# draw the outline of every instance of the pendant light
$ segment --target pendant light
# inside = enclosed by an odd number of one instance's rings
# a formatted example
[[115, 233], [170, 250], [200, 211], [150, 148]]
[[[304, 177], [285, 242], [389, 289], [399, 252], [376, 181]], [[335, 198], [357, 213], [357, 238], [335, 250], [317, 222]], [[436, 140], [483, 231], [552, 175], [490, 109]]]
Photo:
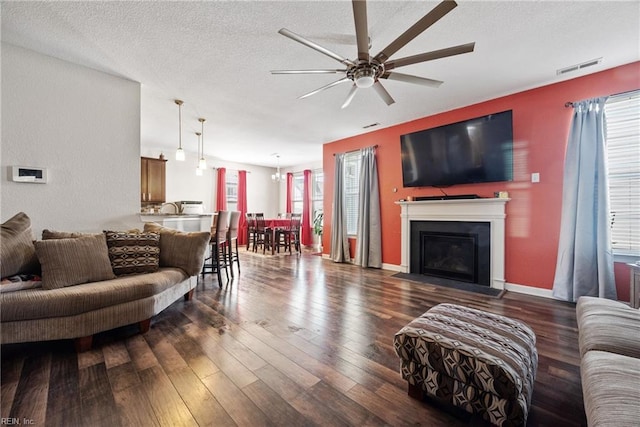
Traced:
[[[198, 141], [198, 157], [200, 157], [200, 155], [201, 133], [199, 132], [194, 133], [197, 135]], [[203, 174], [203, 169], [201, 168], [200, 167], [199, 163], [198, 166], [196, 168], [196, 175], [198, 176], [202, 176]]]
[[177, 161], [184, 161], [185, 159], [185, 153], [183, 149], [182, 148], [182, 118], [181, 109], [184, 101], [180, 100], [177, 99], [173, 101], [178, 105], [179, 111], [179, 146], [176, 152], [176, 153], [175, 157]]
[[279, 158], [280, 156], [276, 154], [277, 160], [277, 169], [276, 173], [271, 175], [271, 177], [274, 182], [280, 182], [282, 178], [282, 175], [280, 171]]
[[201, 122], [202, 148], [201, 156], [198, 164], [198, 168], [204, 171], [207, 167], [206, 159], [204, 157], [204, 124], [205, 120], [206, 119], [202, 118], [197, 119]]

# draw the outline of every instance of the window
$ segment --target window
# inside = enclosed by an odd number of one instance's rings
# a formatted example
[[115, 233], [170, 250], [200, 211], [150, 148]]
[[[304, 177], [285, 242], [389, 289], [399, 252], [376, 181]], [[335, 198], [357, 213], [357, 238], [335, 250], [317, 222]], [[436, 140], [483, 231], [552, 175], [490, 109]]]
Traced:
[[304, 177], [303, 173], [295, 173], [293, 177], [293, 183], [292, 206], [292, 213], [298, 213], [302, 214], [303, 210], [304, 184]]
[[312, 171], [311, 179], [312, 195], [312, 215], [311, 219], [312, 223], [318, 215], [323, 213], [323, 201], [324, 179], [324, 175], [321, 169], [316, 170]]
[[608, 173], [609, 181], [611, 217], [612, 245], [615, 255], [627, 255], [636, 257], [640, 255], [640, 90], [622, 95], [611, 96], [606, 103], [605, 109], [607, 136]]
[[359, 199], [359, 182], [361, 161], [360, 150], [354, 152], [346, 153], [344, 160], [344, 184], [345, 206], [345, 210], [347, 230], [347, 234], [352, 236], [357, 234], [358, 209]]
[[237, 171], [233, 173], [228, 173], [226, 177], [226, 190], [227, 206], [227, 210], [232, 211], [237, 211], [238, 193], [238, 176]]

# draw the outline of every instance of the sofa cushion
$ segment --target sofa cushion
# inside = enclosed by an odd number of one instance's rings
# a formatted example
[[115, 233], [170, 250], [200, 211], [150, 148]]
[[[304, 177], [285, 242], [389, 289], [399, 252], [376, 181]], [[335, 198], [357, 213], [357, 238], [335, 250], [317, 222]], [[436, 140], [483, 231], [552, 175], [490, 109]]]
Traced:
[[51, 318], [75, 315], [156, 295], [188, 278], [183, 270], [176, 268], [166, 268], [153, 273], [124, 276], [111, 280], [81, 284], [52, 290], [32, 289], [15, 292], [0, 294], [2, 309], [0, 313], [1, 322]]
[[105, 237], [102, 233], [98, 235], [64, 239], [41, 240], [35, 242], [36, 253], [42, 267], [42, 289], [55, 289], [85, 283], [112, 279], [116, 277], [112, 270], [107, 248]]
[[640, 396], [637, 391], [640, 383], [640, 359], [602, 351], [589, 351], [581, 358], [581, 375], [585, 410], [589, 427], [606, 426], [637, 426], [640, 419]]
[[160, 267], [177, 267], [182, 269], [190, 276], [198, 275], [201, 271], [207, 246], [211, 237], [210, 232], [183, 232], [165, 227], [155, 223], [145, 223], [144, 228], [144, 232], [156, 232], [160, 234]]
[[124, 231], [105, 231], [105, 233], [109, 256], [113, 271], [117, 276], [130, 274], [147, 273], [151, 273], [157, 271], [159, 267], [160, 241], [159, 234], [154, 232], [138, 233], [132, 233]]
[[0, 277], [3, 278], [23, 273], [35, 273], [39, 272], [39, 266], [33, 242], [30, 219], [25, 213], [20, 212], [2, 224], [0, 234]]
[[581, 355], [592, 350], [606, 351], [632, 357], [640, 358], [640, 310], [632, 308], [621, 302], [595, 297], [580, 297], [576, 307], [576, 313], [579, 330], [579, 344]]

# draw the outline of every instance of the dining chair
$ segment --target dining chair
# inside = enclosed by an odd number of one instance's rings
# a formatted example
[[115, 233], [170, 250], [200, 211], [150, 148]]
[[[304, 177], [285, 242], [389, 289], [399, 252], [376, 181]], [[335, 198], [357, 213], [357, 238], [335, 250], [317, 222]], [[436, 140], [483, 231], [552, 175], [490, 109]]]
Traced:
[[221, 269], [224, 269], [228, 282], [229, 276], [227, 268], [228, 264], [228, 259], [226, 254], [227, 246], [227, 234], [229, 227], [229, 211], [218, 211], [217, 216], [216, 225], [211, 228], [210, 255], [206, 258], [201, 272], [202, 276], [209, 273], [216, 273], [218, 281], [219, 287], [222, 287]]
[[239, 225], [241, 213], [240, 211], [231, 211], [229, 218], [229, 226], [227, 234], [227, 240], [228, 262], [229, 268], [231, 272], [231, 277], [234, 278], [233, 264], [236, 263], [238, 268], [238, 273], [240, 273], [240, 268], [238, 247], [238, 243]]
[[272, 233], [271, 228], [267, 227], [265, 222], [264, 213], [255, 213], [255, 236], [254, 240], [253, 251], [256, 252], [258, 247], [262, 244], [263, 254], [266, 252], [266, 248], [272, 244], [271, 239], [271, 235]]
[[292, 254], [292, 247], [295, 248], [296, 252], [300, 253], [300, 236], [301, 218], [301, 214], [292, 213], [291, 216], [290, 223], [286, 226], [276, 230], [276, 245], [278, 252], [281, 244], [286, 250], [288, 249], [290, 254]]
[[255, 218], [253, 213], [246, 213], [247, 235], [247, 240], [246, 249], [248, 250], [253, 247], [252, 246], [255, 236], [254, 237], [255, 231]]

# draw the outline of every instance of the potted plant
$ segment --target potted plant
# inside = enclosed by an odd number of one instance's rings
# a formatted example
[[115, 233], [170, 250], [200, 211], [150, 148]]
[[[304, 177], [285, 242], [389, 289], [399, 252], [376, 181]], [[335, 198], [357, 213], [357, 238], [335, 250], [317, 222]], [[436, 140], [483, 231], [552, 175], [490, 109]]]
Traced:
[[322, 251], [322, 244], [323, 222], [323, 211], [319, 210], [315, 212], [313, 222], [313, 231], [315, 235], [319, 236], [319, 240], [318, 247], [319, 245], [319, 250]]

